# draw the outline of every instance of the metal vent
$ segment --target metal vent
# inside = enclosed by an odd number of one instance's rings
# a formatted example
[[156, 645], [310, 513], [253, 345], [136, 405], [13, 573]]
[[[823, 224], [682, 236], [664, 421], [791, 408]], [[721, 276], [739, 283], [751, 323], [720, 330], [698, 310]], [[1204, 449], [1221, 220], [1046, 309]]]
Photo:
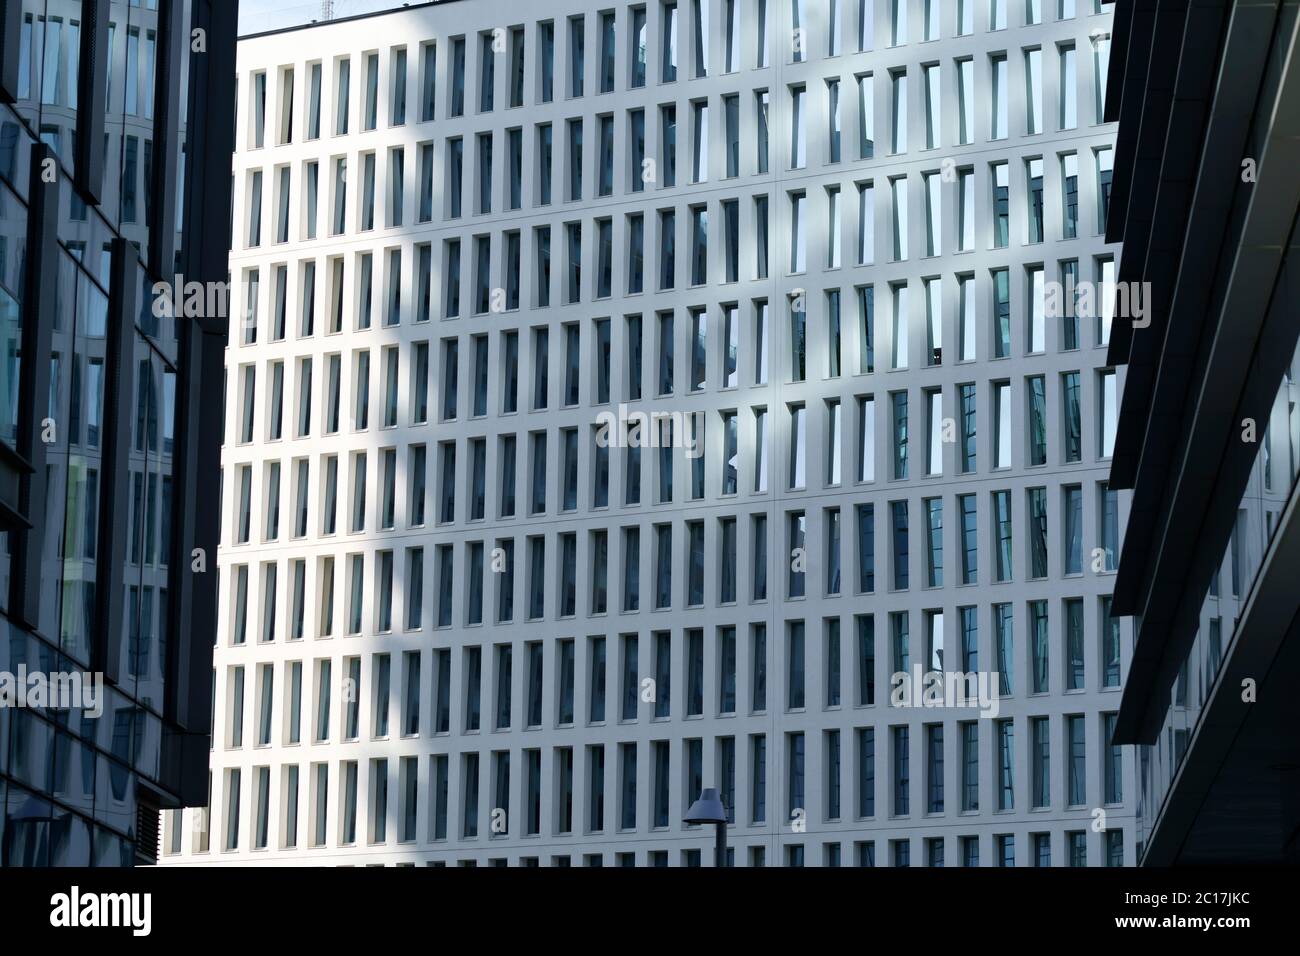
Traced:
[[136, 865], [153, 865], [158, 863], [160, 831], [160, 811], [158, 805], [153, 800], [141, 795], [137, 802], [136, 851]]

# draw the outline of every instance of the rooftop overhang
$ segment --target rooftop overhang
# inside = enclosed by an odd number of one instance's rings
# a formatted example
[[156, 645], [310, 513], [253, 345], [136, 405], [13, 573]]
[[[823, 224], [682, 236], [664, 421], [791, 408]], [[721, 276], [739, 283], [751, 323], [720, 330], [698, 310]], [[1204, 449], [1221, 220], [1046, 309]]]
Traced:
[[[1115, 586], [1115, 612], [1141, 615], [1142, 622], [1125, 689], [1116, 735], [1122, 741], [1150, 740], [1163, 709], [1165, 691], [1194, 638], [1200, 600], [1226, 545], [1258, 446], [1240, 441], [1243, 418], [1264, 419], [1295, 346], [1300, 299], [1294, 254], [1296, 213], [1300, 200], [1300, 111], [1281, 106], [1300, 102], [1300, 69], [1295, 62], [1297, 31], [1295, 8], [1272, 3], [1231, 9], [1213, 93], [1175, 101], [1160, 175], [1144, 188], [1155, 193], [1152, 249], [1125, 247], [1124, 257], [1143, 256], [1145, 264], [1134, 274], [1154, 282], [1169, 308], [1155, 308], [1151, 327], [1137, 331], [1124, 351], [1133, 359], [1123, 398], [1112, 480], [1135, 491]], [[1173, 147], [1196, 141], [1197, 111], [1211, 103], [1194, 180], [1188, 180], [1189, 164]], [[1212, 17], [1192, 31], [1194, 8], [1188, 6], [1185, 37], [1196, 33], [1196, 45], [1183, 51], [1208, 57]], [[1242, 156], [1256, 160], [1256, 182], [1242, 181]], [[1178, 87], [1194, 94], [1198, 90], [1186, 73], [1180, 68]]]

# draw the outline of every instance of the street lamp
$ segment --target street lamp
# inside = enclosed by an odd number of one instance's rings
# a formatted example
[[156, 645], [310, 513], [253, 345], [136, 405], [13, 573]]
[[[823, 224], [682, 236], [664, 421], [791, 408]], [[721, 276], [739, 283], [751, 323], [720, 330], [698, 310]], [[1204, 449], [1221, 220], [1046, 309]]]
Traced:
[[715, 867], [725, 867], [726, 847], [726, 830], [728, 819], [726, 809], [722, 802], [717, 788], [705, 788], [698, 799], [692, 804], [683, 820], [689, 824], [714, 824], [716, 836], [715, 841]]

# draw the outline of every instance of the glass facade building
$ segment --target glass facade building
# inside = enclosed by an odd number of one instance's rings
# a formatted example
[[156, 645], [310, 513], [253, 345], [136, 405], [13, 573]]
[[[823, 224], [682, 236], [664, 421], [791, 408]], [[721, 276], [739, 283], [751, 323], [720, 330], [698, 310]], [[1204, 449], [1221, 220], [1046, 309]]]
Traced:
[[[0, 866], [131, 865], [157, 854], [160, 809], [206, 803], [211, 644], [214, 639], [217, 525], [209, 511], [219, 495], [218, 447], [211, 439], [220, 423], [220, 362], [225, 319], [205, 309], [176, 309], [157, 283], [224, 283], [231, 142], [235, 4], [190, 0], [3, 0], [0, 14], [0, 499]], [[198, 114], [215, 127], [190, 122]]]

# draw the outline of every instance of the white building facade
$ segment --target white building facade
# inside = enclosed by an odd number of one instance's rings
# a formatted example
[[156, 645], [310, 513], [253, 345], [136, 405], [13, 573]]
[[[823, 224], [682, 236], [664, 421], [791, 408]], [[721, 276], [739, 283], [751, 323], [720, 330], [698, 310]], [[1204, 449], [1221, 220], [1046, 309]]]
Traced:
[[[734, 865], [1110, 865], [1133, 863], [1133, 758], [1107, 742], [1129, 651], [1129, 629], [1107, 615], [1125, 502], [1105, 489], [1119, 382], [1106, 362], [1115, 248], [1101, 237], [1115, 127], [1101, 123], [1111, 8], [1091, 0], [537, 0], [448, 0], [241, 41], [220, 583], [210, 810], [171, 814], [164, 824], [163, 864], [690, 865], [711, 861], [712, 831], [680, 822], [702, 787], [718, 786], [734, 819], [727, 835]], [[912, 706], [891, 697], [894, 674], [933, 670], [999, 679], [986, 706]]]

